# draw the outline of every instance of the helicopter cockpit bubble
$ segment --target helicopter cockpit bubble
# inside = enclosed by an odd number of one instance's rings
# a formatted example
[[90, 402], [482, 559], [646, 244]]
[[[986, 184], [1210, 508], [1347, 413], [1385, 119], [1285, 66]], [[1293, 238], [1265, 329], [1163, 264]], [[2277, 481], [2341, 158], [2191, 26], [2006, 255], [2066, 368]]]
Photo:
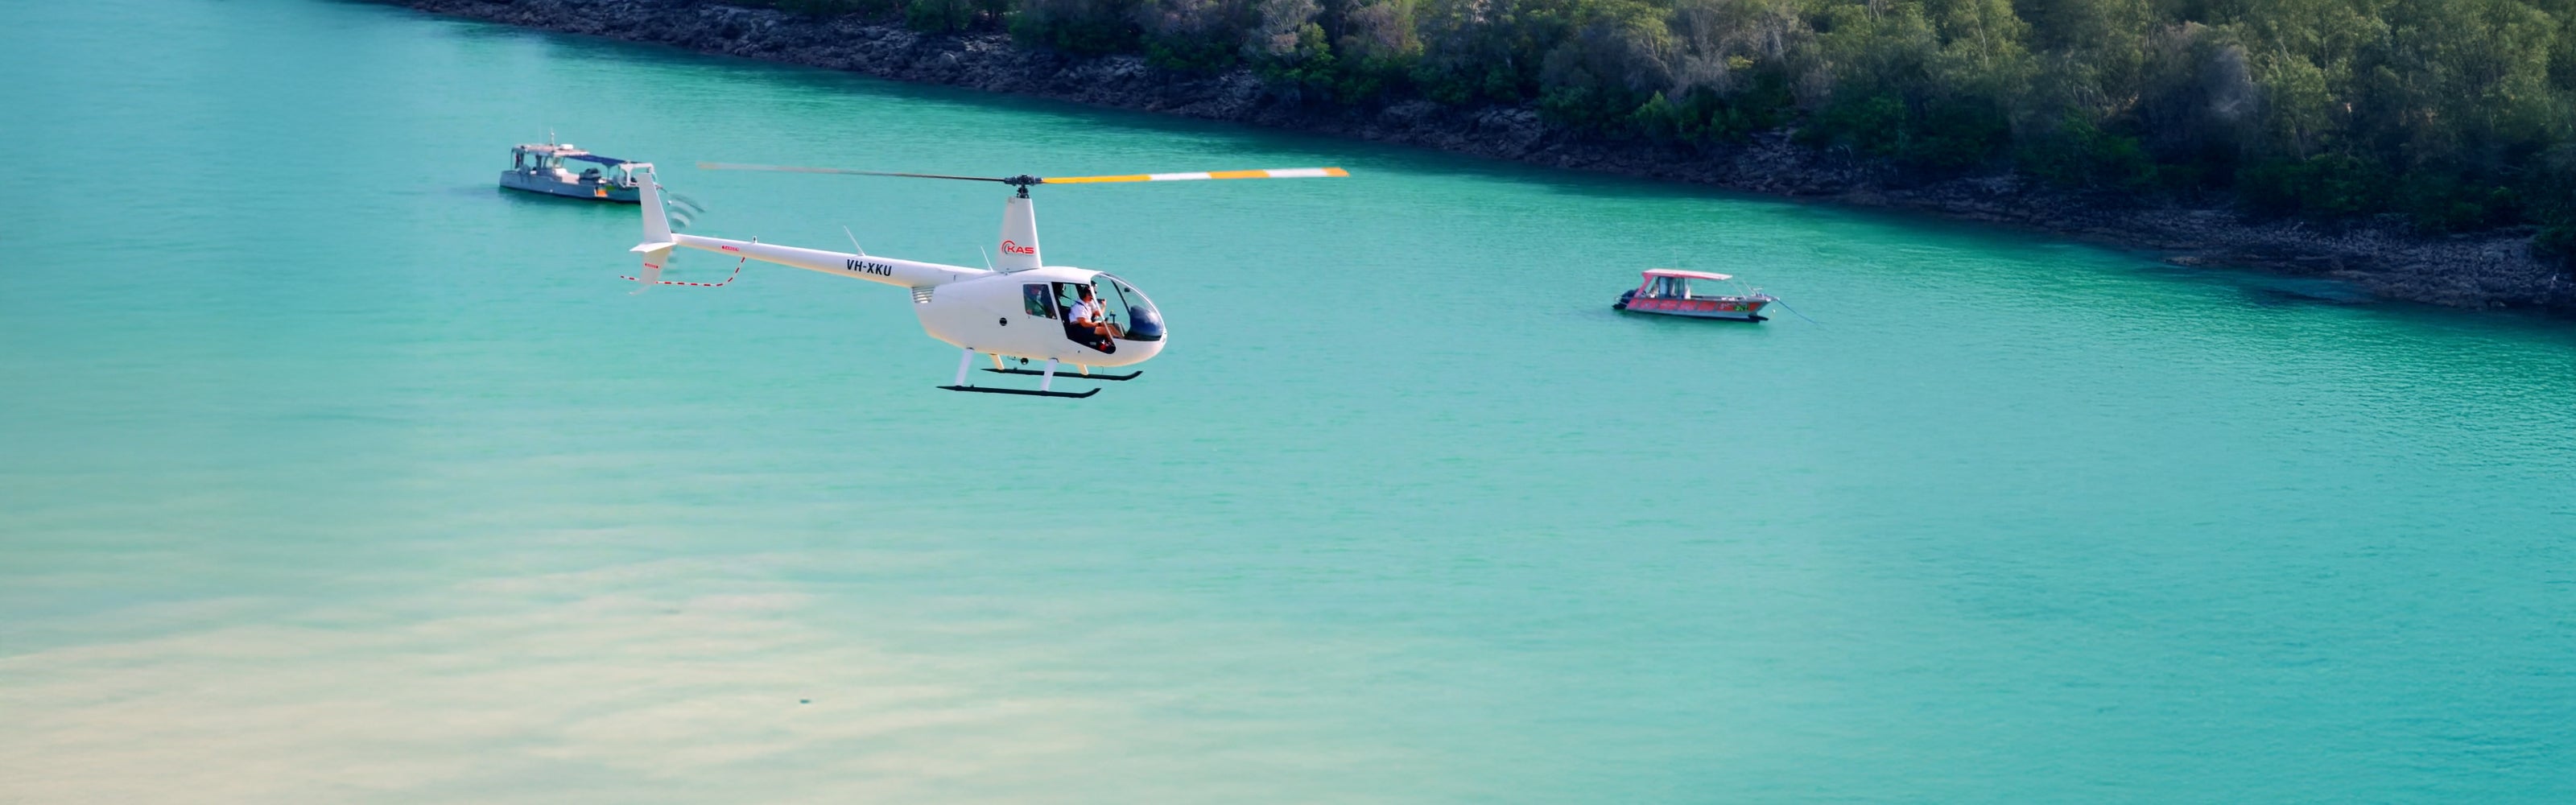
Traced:
[[1029, 285], [1028, 310], [1035, 316], [1043, 308], [1051, 307], [1065, 324], [1067, 337], [1107, 354], [1117, 351], [1112, 341], [1161, 341], [1165, 335], [1163, 320], [1151, 301], [1132, 285], [1111, 275], [1098, 273], [1092, 282], [1052, 282], [1052, 302], [1037, 297], [1044, 285]]
[[1097, 278], [1107, 281], [1109, 287], [1102, 300], [1111, 310], [1111, 318], [1120, 325], [1123, 339], [1135, 341], [1160, 341], [1164, 336], [1164, 324], [1157, 308], [1136, 288], [1113, 275], [1102, 273]]

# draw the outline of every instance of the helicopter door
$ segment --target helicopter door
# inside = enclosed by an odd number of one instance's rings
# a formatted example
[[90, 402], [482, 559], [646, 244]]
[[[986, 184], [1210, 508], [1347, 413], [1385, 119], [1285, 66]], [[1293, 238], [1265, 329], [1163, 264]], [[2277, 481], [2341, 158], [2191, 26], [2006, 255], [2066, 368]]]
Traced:
[[[1053, 284], [1055, 308], [1060, 311], [1065, 334], [1069, 340], [1103, 353], [1115, 353], [1114, 336], [1123, 331], [1121, 319], [1111, 315], [1108, 304], [1095, 291], [1091, 305], [1087, 307], [1082, 299], [1082, 291], [1093, 288], [1090, 284], [1059, 282]], [[1087, 311], [1097, 313], [1092, 324], [1079, 323]]]

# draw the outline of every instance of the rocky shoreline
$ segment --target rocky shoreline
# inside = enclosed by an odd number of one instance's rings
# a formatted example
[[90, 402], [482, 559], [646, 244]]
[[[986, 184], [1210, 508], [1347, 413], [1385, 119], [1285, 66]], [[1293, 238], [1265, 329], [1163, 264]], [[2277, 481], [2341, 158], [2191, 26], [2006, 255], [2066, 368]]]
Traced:
[[2028, 227], [2122, 247], [2157, 251], [2176, 264], [2245, 266], [2345, 280], [2383, 298], [2466, 308], [2524, 308], [2576, 314], [2576, 281], [2531, 255], [2527, 230], [2436, 238], [2418, 236], [2392, 224], [2323, 228], [2297, 221], [2255, 219], [2227, 209], [2141, 204], [2130, 198], [2047, 189], [2008, 175], [1912, 184], [1878, 167], [1791, 144], [1788, 132], [1768, 132], [1747, 145], [1711, 151], [1599, 140], [1553, 126], [1528, 107], [1457, 108], [1416, 100], [1365, 108], [1304, 103], [1246, 71], [1203, 77], [1156, 69], [1135, 56], [1079, 58], [1014, 45], [1005, 34], [925, 35], [895, 25], [850, 18], [817, 18], [689, 0], [389, 0], [414, 9], [506, 24], [680, 47], [689, 50], [849, 71], [891, 79], [954, 86], [1425, 147], [1526, 163], [1706, 184], [1730, 189], [1858, 205], [1923, 211], [1959, 218]]

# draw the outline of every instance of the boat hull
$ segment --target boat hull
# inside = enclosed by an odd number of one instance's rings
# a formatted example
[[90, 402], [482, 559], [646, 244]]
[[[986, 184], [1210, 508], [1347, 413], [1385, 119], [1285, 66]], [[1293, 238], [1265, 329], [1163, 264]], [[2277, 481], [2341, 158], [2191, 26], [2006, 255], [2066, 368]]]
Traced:
[[1634, 313], [1755, 322], [1767, 320], [1760, 312], [1771, 300], [1765, 298], [1727, 297], [1696, 299], [1637, 299], [1630, 296], [1624, 296], [1613, 308]]
[[501, 174], [499, 184], [503, 188], [563, 197], [622, 203], [640, 203], [640, 191], [633, 187], [624, 187], [603, 182], [564, 181], [542, 175], [519, 171], [506, 171]]

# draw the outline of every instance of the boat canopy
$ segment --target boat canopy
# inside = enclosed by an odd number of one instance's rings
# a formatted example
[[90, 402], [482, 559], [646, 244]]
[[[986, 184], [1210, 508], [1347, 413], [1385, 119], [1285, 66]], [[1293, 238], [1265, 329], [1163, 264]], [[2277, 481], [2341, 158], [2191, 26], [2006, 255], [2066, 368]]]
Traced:
[[1721, 281], [1732, 280], [1733, 276], [1725, 274], [1661, 268], [1644, 270], [1643, 275], [1650, 277], [1662, 276]]
[[522, 144], [514, 147], [515, 152], [614, 166], [628, 164], [629, 160], [592, 154], [571, 144], [546, 143], [544, 144]]

